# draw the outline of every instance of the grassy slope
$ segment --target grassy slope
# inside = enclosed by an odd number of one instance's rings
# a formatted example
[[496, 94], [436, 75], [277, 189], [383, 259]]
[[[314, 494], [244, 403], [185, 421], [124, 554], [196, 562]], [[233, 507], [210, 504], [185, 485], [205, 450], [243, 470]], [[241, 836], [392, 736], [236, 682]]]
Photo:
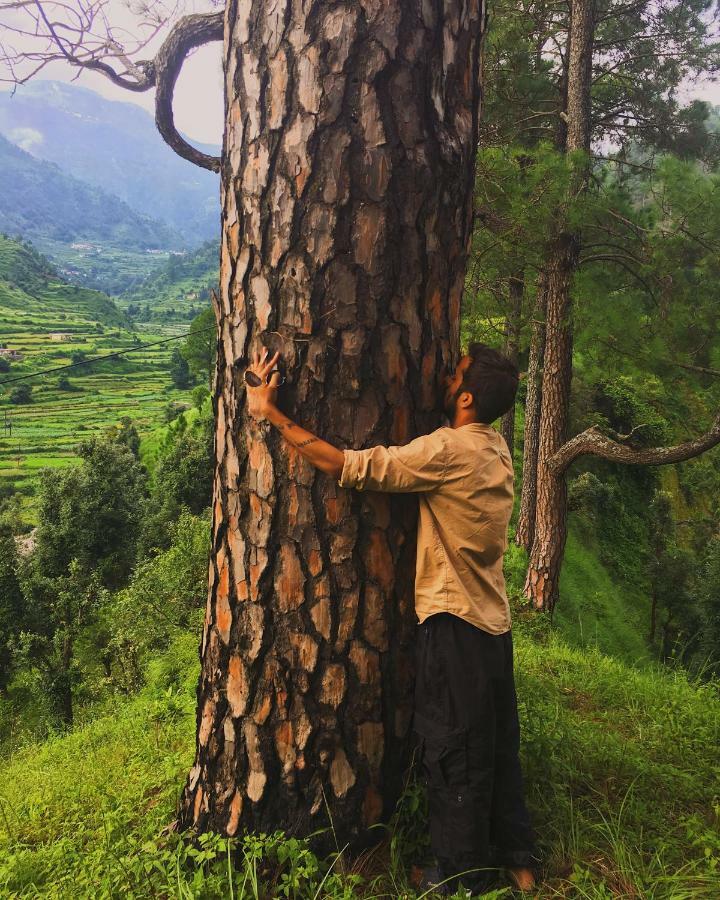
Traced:
[[[634, 585], [618, 584], [599, 560], [596, 550], [587, 536], [581, 537], [571, 521], [561, 579], [561, 598], [552, 616], [552, 629], [562, 636], [570, 645], [579, 648], [594, 648], [629, 665], [643, 667], [652, 664], [652, 655], [645, 636], [650, 618], [648, 597]], [[509, 596], [517, 599], [521, 597], [528, 558], [524, 551], [516, 547], [511, 539], [506, 558], [506, 571]]]
[[561, 599], [554, 614], [554, 619], [560, 632], [576, 647], [596, 647], [607, 654], [615, 656], [631, 664], [643, 665], [650, 662], [651, 656], [645, 636], [649, 627], [650, 611], [647, 595], [632, 585], [618, 585], [600, 563], [592, 547], [583, 543], [576, 531], [571, 529], [566, 549], [566, 562], [561, 579]]
[[[517, 674], [528, 794], [545, 861], [543, 897], [717, 897], [720, 838], [711, 799], [720, 771], [716, 751], [720, 730], [720, 702], [715, 688], [690, 684], [683, 674], [631, 668], [594, 650], [573, 649], [554, 634], [545, 640], [530, 636], [519, 616], [516, 637]], [[160, 833], [174, 817], [176, 800], [192, 760], [198, 634], [180, 634], [169, 651], [153, 662], [146, 690], [73, 733], [18, 752], [3, 768], [0, 828], [0, 896], [31, 896], [78, 897], [229, 896], [223, 856], [204, 871], [177, 837]], [[380, 879], [371, 892], [374, 896], [413, 897], [398, 866], [376, 864]], [[422, 851], [423, 830], [415, 817], [400, 822], [407, 843]], [[300, 896], [313, 897], [321, 876], [313, 875]], [[337, 888], [317, 896], [342, 896]]]
[[[34, 524], [33, 491], [38, 469], [68, 464], [74, 459], [73, 447], [81, 440], [114, 424], [128, 414], [143, 432], [162, 421], [163, 410], [169, 401], [188, 394], [172, 388], [168, 371], [172, 344], [165, 344], [88, 368], [80, 368], [31, 380], [34, 401], [26, 406], [9, 403], [10, 387], [0, 390], [0, 423], [7, 414], [13, 421], [12, 433], [0, 428], [0, 483], [12, 484], [23, 493], [25, 519]], [[84, 351], [87, 357], [99, 356], [136, 346], [125, 316], [105, 294], [63, 283], [23, 246], [0, 236], [0, 331], [4, 343], [25, 353], [24, 361], [12, 364], [11, 372], [0, 374], [0, 382], [48, 368], [70, 364], [73, 351]], [[58, 344], [47, 337], [50, 331], [72, 332], [73, 339]], [[65, 374], [77, 390], [70, 392], [57, 389], [57, 379]], [[142, 332], [143, 344], [169, 336], [156, 330]]]

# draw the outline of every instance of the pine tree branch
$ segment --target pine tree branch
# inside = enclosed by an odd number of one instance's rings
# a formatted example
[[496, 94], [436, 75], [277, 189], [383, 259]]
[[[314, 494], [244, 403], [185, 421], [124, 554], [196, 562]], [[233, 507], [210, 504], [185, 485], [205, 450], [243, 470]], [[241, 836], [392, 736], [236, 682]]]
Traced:
[[221, 159], [201, 152], [184, 140], [175, 127], [172, 104], [176, 81], [188, 52], [197, 47], [213, 41], [223, 40], [224, 12], [212, 14], [196, 14], [185, 16], [179, 20], [163, 43], [153, 62], [156, 82], [155, 119], [158, 130], [168, 145], [180, 156], [199, 166], [215, 172], [220, 172]]
[[614, 462], [637, 465], [664, 465], [683, 461], [696, 457], [720, 444], [720, 412], [709, 431], [698, 438], [670, 447], [635, 448], [621, 444], [603, 434], [597, 426], [593, 426], [566, 442], [548, 461], [549, 468], [557, 475], [564, 473], [573, 461], [582, 455], [593, 455]]

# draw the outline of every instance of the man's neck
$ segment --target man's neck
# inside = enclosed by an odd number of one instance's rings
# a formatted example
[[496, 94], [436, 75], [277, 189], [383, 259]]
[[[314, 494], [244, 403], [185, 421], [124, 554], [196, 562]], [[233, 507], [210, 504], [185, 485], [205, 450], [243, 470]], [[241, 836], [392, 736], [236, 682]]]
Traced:
[[454, 418], [450, 424], [450, 428], [456, 429], [465, 425], [477, 423], [481, 424], [473, 413], [462, 410], [457, 412]]

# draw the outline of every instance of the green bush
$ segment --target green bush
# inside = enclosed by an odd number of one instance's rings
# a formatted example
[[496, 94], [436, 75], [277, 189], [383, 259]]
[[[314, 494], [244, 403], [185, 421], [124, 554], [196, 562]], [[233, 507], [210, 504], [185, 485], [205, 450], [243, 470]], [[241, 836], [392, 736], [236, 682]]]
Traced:
[[12, 404], [19, 405], [24, 405], [32, 402], [32, 388], [28, 383], [23, 383], [14, 388], [10, 393], [9, 399]]
[[107, 636], [106, 642], [111, 674], [108, 679], [110, 686], [130, 693], [142, 685], [144, 667], [153, 651], [166, 649], [175, 635], [197, 623], [197, 613], [204, 608], [207, 590], [207, 573], [210, 543], [210, 516], [195, 516], [185, 510], [172, 527], [170, 548], [142, 562], [136, 568], [127, 587], [111, 596], [101, 611], [101, 628]]

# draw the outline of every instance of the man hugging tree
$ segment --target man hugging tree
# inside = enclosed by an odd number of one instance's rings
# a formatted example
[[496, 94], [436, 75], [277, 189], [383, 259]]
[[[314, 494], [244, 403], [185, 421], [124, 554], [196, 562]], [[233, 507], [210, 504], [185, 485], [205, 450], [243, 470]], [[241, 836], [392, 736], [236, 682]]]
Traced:
[[474, 343], [447, 380], [444, 407], [449, 424], [401, 446], [341, 450], [305, 430], [276, 408], [279, 375], [273, 371], [280, 355], [255, 354], [249, 370], [258, 386], [247, 385], [248, 410], [255, 418], [268, 420], [312, 465], [336, 478], [342, 488], [419, 494], [415, 604], [418, 621], [414, 725], [429, 791], [429, 823], [432, 849], [437, 858], [437, 869], [424, 870], [420, 887], [452, 895], [460, 882], [474, 894], [489, 889], [494, 869], [504, 866], [515, 886], [525, 891], [534, 888], [535, 839], [525, 802], [519, 752], [520, 735], [514, 679], [511, 619], [502, 566], [513, 502], [513, 466], [506, 443], [491, 424], [513, 406], [519, 379], [518, 369], [510, 360], [484, 344]]

